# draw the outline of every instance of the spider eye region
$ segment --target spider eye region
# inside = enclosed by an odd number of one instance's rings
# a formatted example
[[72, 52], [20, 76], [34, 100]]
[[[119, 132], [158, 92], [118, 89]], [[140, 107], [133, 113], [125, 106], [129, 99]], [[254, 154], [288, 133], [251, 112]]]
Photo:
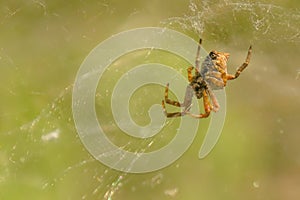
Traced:
[[209, 54], [209, 56], [212, 60], [216, 60], [217, 58], [217, 54], [213, 51], [212, 50]]

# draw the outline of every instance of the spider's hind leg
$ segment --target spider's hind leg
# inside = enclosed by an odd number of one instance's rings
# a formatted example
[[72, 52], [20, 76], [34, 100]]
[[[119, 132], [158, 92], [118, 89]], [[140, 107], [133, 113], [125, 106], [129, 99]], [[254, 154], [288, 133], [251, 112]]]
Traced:
[[165, 104], [163, 99], [162, 102], [163, 111], [166, 116], [166, 117], [170, 118], [175, 117], [180, 117], [185, 115], [187, 113], [185, 112], [178, 112], [168, 113], [166, 110]]
[[165, 96], [164, 94], [165, 98], [165, 102], [169, 104], [173, 105], [177, 107], [182, 107], [181, 103], [177, 101], [172, 100], [168, 98], [169, 84], [168, 82], [165, 89]]
[[[174, 117], [178, 117], [186, 115], [189, 111], [191, 107], [192, 98], [193, 94], [193, 89], [189, 84], [187, 87], [184, 102], [182, 103], [180, 103], [177, 101], [170, 100], [168, 97], [168, 88], [169, 84], [167, 84], [165, 91], [165, 100], [162, 100], [162, 106], [164, 114], [169, 118]], [[166, 110], [165, 102], [172, 105], [179, 107], [184, 107], [184, 110], [181, 112], [168, 113]]]
[[177, 107], [182, 107], [181, 103], [177, 101], [172, 100], [168, 98], [169, 84], [168, 82], [165, 88], [165, 92], [164, 97], [165, 100], [162, 100], [162, 105], [163, 111], [166, 116], [166, 117], [170, 118], [171, 117], [179, 117], [185, 115], [185, 112], [181, 112], [167, 113], [165, 105], [165, 102], [169, 104], [173, 105]]

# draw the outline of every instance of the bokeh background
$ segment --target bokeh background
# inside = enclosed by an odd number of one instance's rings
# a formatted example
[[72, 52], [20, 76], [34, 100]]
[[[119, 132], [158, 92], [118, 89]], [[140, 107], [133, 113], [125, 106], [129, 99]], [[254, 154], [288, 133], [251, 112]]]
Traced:
[[[55, 1], [42, 0], [14, 1], [0, 1], [0, 189], [0, 199], [106, 199], [209, 199], [270, 199], [279, 200], [284, 199], [295, 200], [300, 198], [300, 137], [299, 133], [300, 93], [300, 3], [296, 0], [253, 1], [249, 0], [177, 1], [154, 1], [133, 0], [129, 2], [118, 0], [82, 1]], [[203, 45], [206, 50], [213, 49], [230, 52], [229, 71], [234, 72], [235, 68], [244, 61], [249, 44], [253, 44], [253, 54], [249, 68], [236, 80], [229, 83], [226, 89], [227, 97], [227, 116], [221, 137], [214, 149], [206, 158], [198, 160], [198, 152], [206, 132], [209, 119], [201, 121], [196, 139], [187, 152], [173, 164], [161, 170], [144, 174], [127, 174], [113, 170], [96, 161], [86, 150], [78, 137], [73, 120], [71, 107], [72, 86], [81, 63], [91, 50], [102, 41], [113, 35], [125, 30], [149, 26], [167, 27], [182, 32], [197, 40], [201, 36], [204, 40]], [[147, 151], [163, 146], [174, 137], [180, 119], [168, 119], [164, 131], [156, 137], [141, 141], [130, 141], [129, 137], [124, 137], [114, 122], [110, 109], [110, 98], [114, 85], [120, 76], [136, 65], [154, 61], [167, 64], [186, 76], [186, 69], [190, 64], [176, 56], [160, 51], [152, 50], [150, 54], [147, 50], [128, 54], [112, 64], [103, 76], [96, 94], [96, 105], [98, 117], [111, 140], [133, 151]], [[148, 85], [136, 91], [130, 102], [130, 111], [133, 119], [140, 125], [149, 124], [148, 109], [152, 104], [160, 103], [165, 88], [154, 85]]]

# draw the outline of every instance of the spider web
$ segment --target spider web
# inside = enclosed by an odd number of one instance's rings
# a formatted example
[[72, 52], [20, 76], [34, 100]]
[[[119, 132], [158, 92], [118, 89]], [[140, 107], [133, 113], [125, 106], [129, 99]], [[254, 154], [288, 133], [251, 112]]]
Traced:
[[[77, 135], [72, 118], [71, 103], [72, 84], [65, 89], [31, 121], [12, 130], [1, 133], [1, 140], [0, 165], [0, 188], [4, 188], [8, 195], [14, 193], [4, 187], [19, 185], [27, 185], [27, 191], [19, 191], [23, 194], [35, 193], [36, 199], [50, 199], [55, 198], [55, 194], [73, 199], [123, 199], [116, 194], [129, 190], [138, 193], [154, 189], [164, 184], [160, 197], [165, 198], [178, 198], [181, 189], [177, 184], [163, 182], [173, 174], [166, 171], [160, 171], [150, 174], [138, 176], [115, 171], [104, 166], [90, 156], [81, 143]], [[161, 21], [164, 26], [178, 29], [189, 34], [198, 35], [206, 34], [210, 39], [215, 40], [221, 38], [225, 40], [237, 34], [242, 35], [250, 35], [253, 42], [267, 41], [273, 43], [284, 42], [300, 44], [300, 15], [298, 10], [260, 2], [252, 3], [248, 1], [232, 1], [226, 0], [217, 2], [207, 1], [190, 1], [187, 13]], [[161, 138], [146, 140], [140, 143], [139, 152], [150, 150], [153, 144], [160, 143]], [[20, 12], [23, 8], [17, 8], [12, 10], [7, 10], [0, 23], [6, 23], [8, 19]], [[46, 4], [42, 1], [34, 1], [35, 6], [40, 7], [45, 16], [49, 15]], [[14, 60], [1, 49], [1, 57], [7, 64], [14, 65]], [[124, 144], [124, 149], [135, 151], [129, 142]], [[294, 79], [299, 80], [300, 69], [296, 69]], [[180, 164], [169, 167], [175, 171], [180, 168]], [[62, 189], [71, 186], [81, 190]], [[241, 22], [245, 28], [236, 28]], [[54, 151], [57, 156], [49, 158], [49, 154], [53, 154]], [[240, 32], [231, 33], [232, 27]], [[114, 10], [106, 4], [110, 13]], [[3, 193], [0, 197], [8, 198]], [[65, 157], [68, 157], [68, 161], [64, 162]], [[259, 187], [256, 181], [254, 187]], [[113, 136], [112, 139], [116, 138], [119, 136]], [[223, 34], [219, 34], [221, 29]], [[5, 113], [0, 116], [5, 117]]]
[[[300, 34], [299, 30], [300, 24], [300, 13], [298, 9], [289, 9], [279, 6], [262, 2], [240, 1], [230, 1], [226, 0], [222, 1], [203, 1], [191, 0], [189, 7], [189, 12], [183, 16], [177, 17], [173, 17], [165, 21], [164, 24], [175, 27], [178, 25], [183, 31], [197, 33], [198, 35], [209, 34], [211, 38], [217, 39], [220, 37], [224, 40], [224, 36], [235, 35], [230, 30], [239, 30], [238, 34], [250, 34], [252, 37], [252, 41], [269, 41], [273, 43], [281, 41], [292, 43], [300, 43]], [[219, 30], [222, 30], [223, 34], [219, 35]], [[238, 27], [243, 25], [243, 28], [239, 29]]]

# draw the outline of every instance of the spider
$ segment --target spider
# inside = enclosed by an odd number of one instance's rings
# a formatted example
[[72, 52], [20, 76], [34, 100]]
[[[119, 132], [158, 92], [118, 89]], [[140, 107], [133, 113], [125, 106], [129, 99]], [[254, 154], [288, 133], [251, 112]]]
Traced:
[[[187, 114], [195, 118], [207, 118], [210, 114], [211, 110], [215, 112], [219, 111], [219, 105], [217, 100], [212, 90], [216, 90], [224, 88], [226, 85], [228, 80], [232, 80], [238, 78], [241, 73], [249, 64], [252, 50], [251, 45], [248, 50], [247, 56], [244, 63], [239, 67], [237, 69], [234, 75], [227, 73], [227, 62], [229, 58], [229, 53], [219, 52], [214, 50], [209, 53], [202, 64], [201, 71], [199, 67], [200, 61], [200, 52], [202, 41], [202, 39], [200, 38], [197, 51], [195, 65], [195, 73], [193, 76], [192, 73], [194, 67], [192, 66], [187, 69], [189, 85], [187, 86], [185, 96], [183, 103], [176, 101], [168, 99], [169, 82], [166, 86], [164, 95], [165, 99], [161, 101], [164, 113], [168, 118], [174, 117], [178, 117], [183, 116]], [[194, 94], [200, 100], [203, 96], [203, 101], [205, 113], [201, 114], [196, 114], [190, 113], [192, 102], [192, 98]], [[183, 107], [183, 111], [181, 112], [168, 113], [165, 106], [165, 102], [174, 106], [179, 107]]]

